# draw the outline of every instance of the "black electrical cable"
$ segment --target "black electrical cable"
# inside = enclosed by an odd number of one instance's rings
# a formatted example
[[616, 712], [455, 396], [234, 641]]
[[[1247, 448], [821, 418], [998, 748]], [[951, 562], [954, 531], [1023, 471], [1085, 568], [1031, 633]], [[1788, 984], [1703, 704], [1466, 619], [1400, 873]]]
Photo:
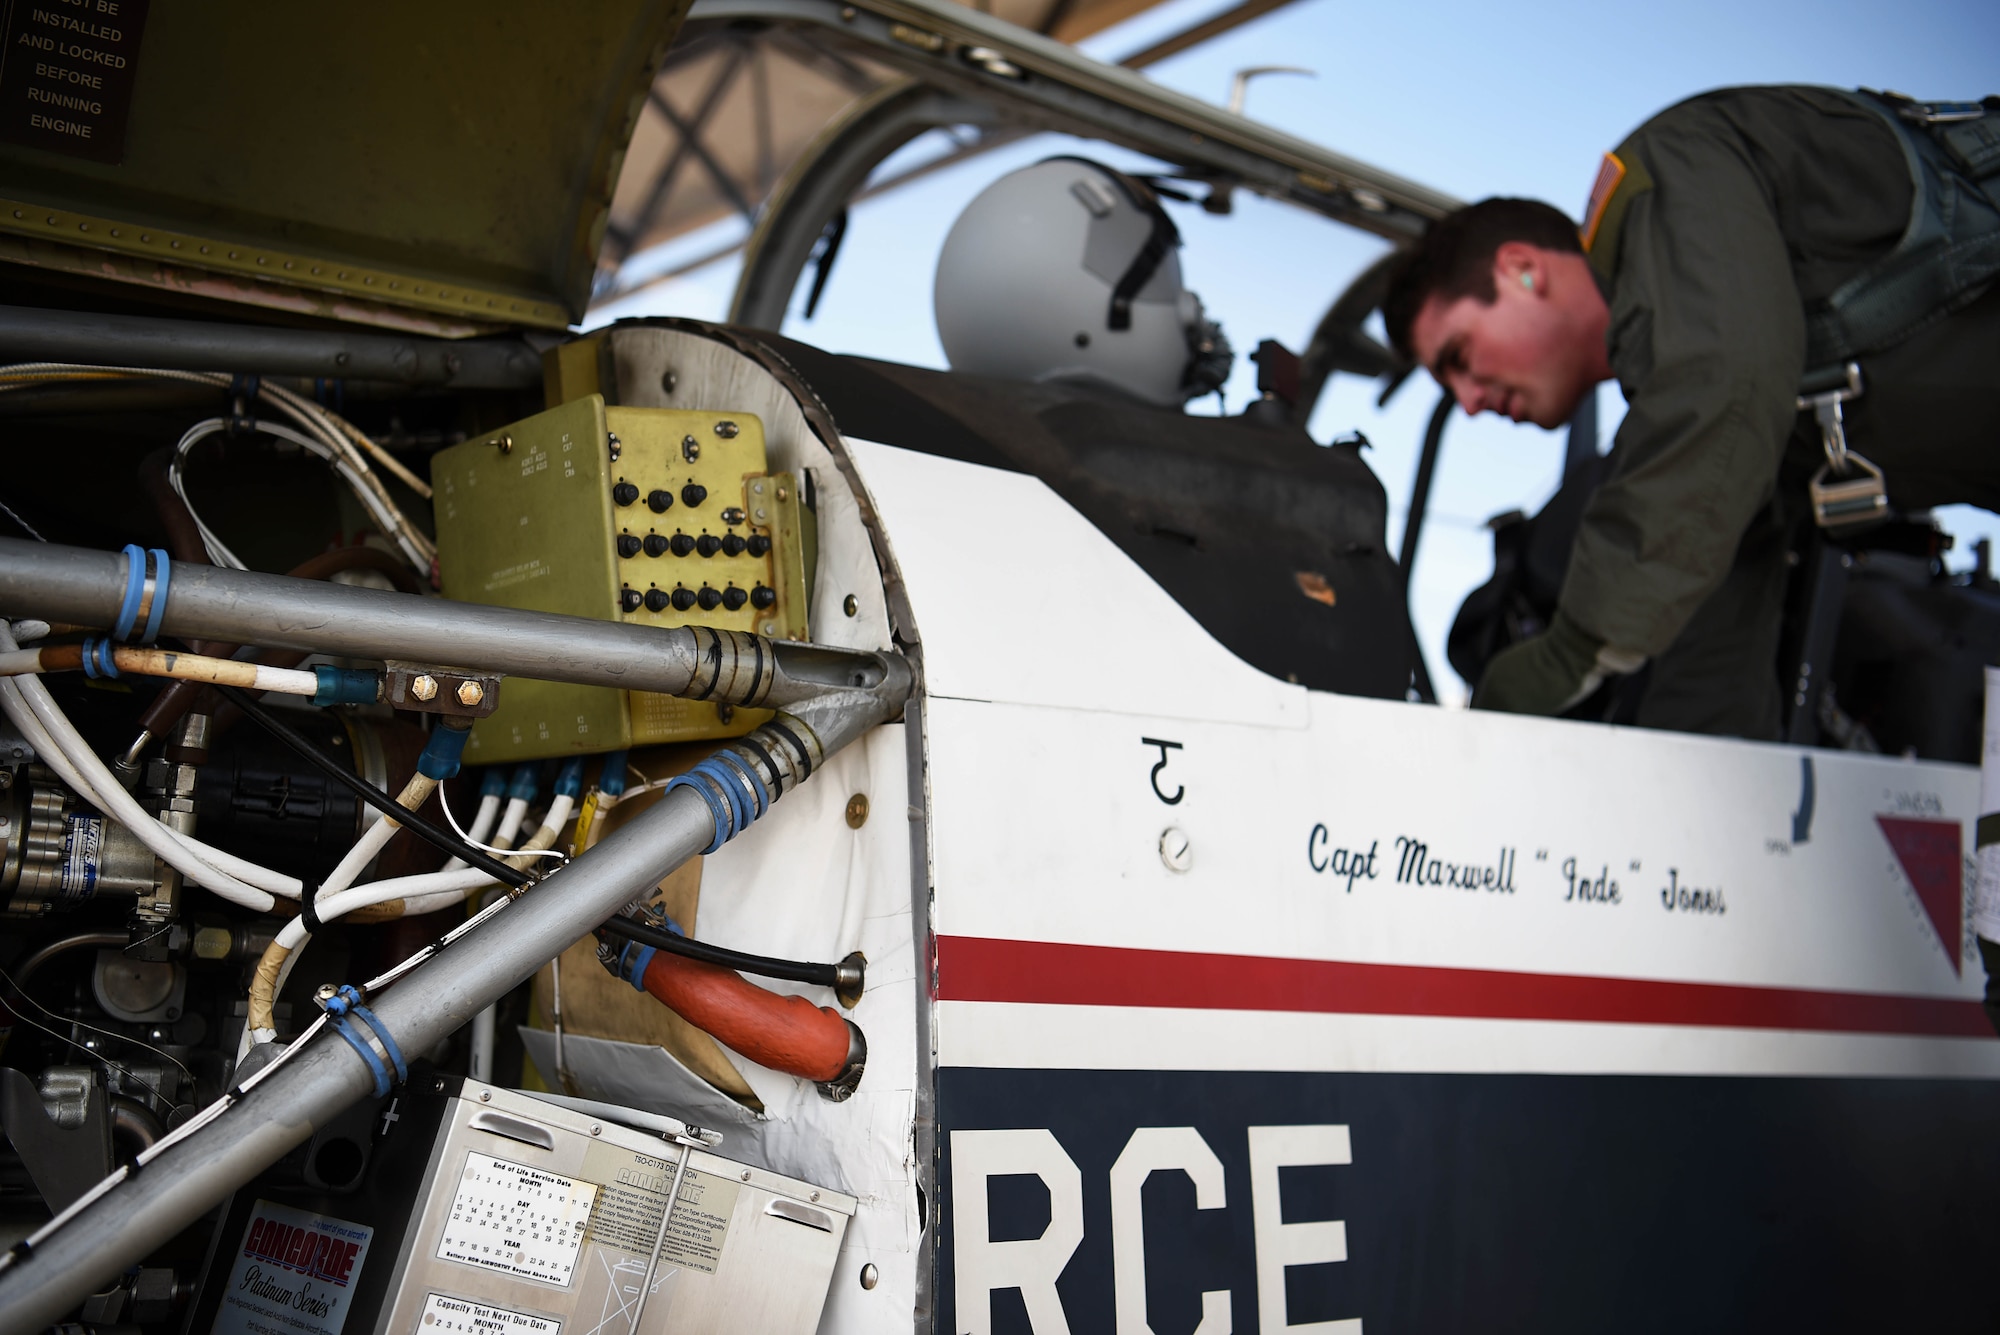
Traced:
[[[785, 960], [740, 952], [679, 936], [620, 915], [607, 920], [600, 926], [600, 930], [679, 956], [767, 977], [839, 989], [847, 982], [858, 986], [859, 963], [826, 964]], [[843, 980], [844, 970], [850, 976]]]
[[358, 797], [434, 845], [505, 884], [518, 887], [531, 884], [536, 878], [496, 859], [438, 825], [395, 802], [393, 798], [355, 774], [308, 739], [289, 727], [238, 688], [217, 684], [213, 688], [239, 707], [246, 715], [317, 768], [355, 793]]

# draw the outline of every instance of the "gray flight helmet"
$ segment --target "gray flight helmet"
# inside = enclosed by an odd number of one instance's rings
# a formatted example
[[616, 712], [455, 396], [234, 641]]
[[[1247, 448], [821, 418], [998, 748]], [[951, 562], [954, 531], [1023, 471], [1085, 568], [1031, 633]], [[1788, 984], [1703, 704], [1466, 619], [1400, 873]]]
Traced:
[[1200, 299], [1183, 287], [1178, 256], [1180, 237], [1153, 190], [1143, 182], [1086, 158], [1056, 157], [1006, 175], [980, 193], [954, 223], [941, 252], [934, 288], [934, 313], [941, 342], [953, 370], [1014, 380], [1096, 382], [1160, 406], [1176, 406], [1217, 389], [1228, 374], [1232, 353], [1217, 324], [1205, 318]]

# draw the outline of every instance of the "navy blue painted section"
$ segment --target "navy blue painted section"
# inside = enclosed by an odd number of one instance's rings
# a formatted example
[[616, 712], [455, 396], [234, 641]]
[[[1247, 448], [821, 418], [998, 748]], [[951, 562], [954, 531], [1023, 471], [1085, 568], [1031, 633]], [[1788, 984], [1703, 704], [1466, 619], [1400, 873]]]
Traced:
[[[1114, 1330], [1109, 1170], [1137, 1126], [1195, 1126], [1226, 1168], [1227, 1208], [1200, 1212], [1185, 1174], [1155, 1173], [1144, 1189], [1149, 1320], [1156, 1335], [1185, 1335], [1197, 1326], [1202, 1290], [1232, 1289], [1235, 1332], [1259, 1330], [1247, 1126], [1337, 1122], [1350, 1126], [1352, 1165], [1283, 1171], [1283, 1220], [1344, 1219], [1350, 1260], [1287, 1273], [1291, 1322], [1363, 1317], [1368, 1335], [1402, 1332], [2000, 1330], [2000, 1083], [1975, 1081], [1569, 1076], [1038, 1071], [947, 1068], [939, 1072], [941, 1188], [940, 1332], [964, 1331], [954, 1312], [950, 1132], [977, 1128], [1048, 1127], [1082, 1172], [1086, 1236], [1057, 1284], [1074, 1335]], [[995, 1179], [989, 1189], [989, 1234], [994, 1239], [1038, 1237], [1049, 1219], [1049, 1193], [1031, 1179]], [[1029, 1330], [1017, 1290], [993, 1295], [994, 1335]]]

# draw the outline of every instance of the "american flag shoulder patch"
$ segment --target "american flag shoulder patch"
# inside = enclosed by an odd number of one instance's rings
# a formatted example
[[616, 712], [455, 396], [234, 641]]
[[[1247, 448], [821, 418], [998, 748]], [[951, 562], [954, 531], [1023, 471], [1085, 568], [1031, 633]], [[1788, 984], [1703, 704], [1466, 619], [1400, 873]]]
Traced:
[[1607, 152], [1593, 183], [1584, 212], [1584, 221], [1580, 231], [1581, 243], [1586, 254], [1591, 250], [1611, 200], [1627, 173], [1626, 165], [1615, 153]]

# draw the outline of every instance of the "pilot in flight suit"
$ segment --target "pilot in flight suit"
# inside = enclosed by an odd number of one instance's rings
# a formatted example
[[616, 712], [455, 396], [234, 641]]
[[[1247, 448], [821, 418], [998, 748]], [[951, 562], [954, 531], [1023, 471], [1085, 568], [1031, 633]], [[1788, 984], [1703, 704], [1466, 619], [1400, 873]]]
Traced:
[[[1826, 458], [1813, 413], [1798, 411], [1801, 388], [1858, 363], [1864, 391], [1843, 405], [1847, 445], [1882, 469], [1890, 502], [1903, 511], [1953, 502], [2000, 506], [2000, 103], [1922, 105], [1807, 86], [1716, 91], [1679, 104], [1647, 122], [1606, 158], [1574, 255], [1546, 231], [1535, 242], [1555, 269], [1519, 291], [1495, 260], [1499, 298], [1540, 297], [1584, 263], [1596, 289], [1596, 348], [1628, 403], [1607, 477], [1585, 509], [1551, 631], [1496, 655], [1474, 693], [1475, 707], [1555, 714], [1608, 675], [1652, 663], [1637, 721], [1649, 727], [1776, 738], [1781, 702], [1776, 660], [1790, 538], [1806, 507], [1805, 481]], [[1512, 408], [1504, 368], [1482, 389], [1438, 365], [1433, 314], [1460, 294], [1425, 252], [1425, 240], [1384, 302], [1392, 340], [1435, 371], [1468, 409]], [[1554, 426], [1575, 404], [1547, 406], [1537, 419]]]

